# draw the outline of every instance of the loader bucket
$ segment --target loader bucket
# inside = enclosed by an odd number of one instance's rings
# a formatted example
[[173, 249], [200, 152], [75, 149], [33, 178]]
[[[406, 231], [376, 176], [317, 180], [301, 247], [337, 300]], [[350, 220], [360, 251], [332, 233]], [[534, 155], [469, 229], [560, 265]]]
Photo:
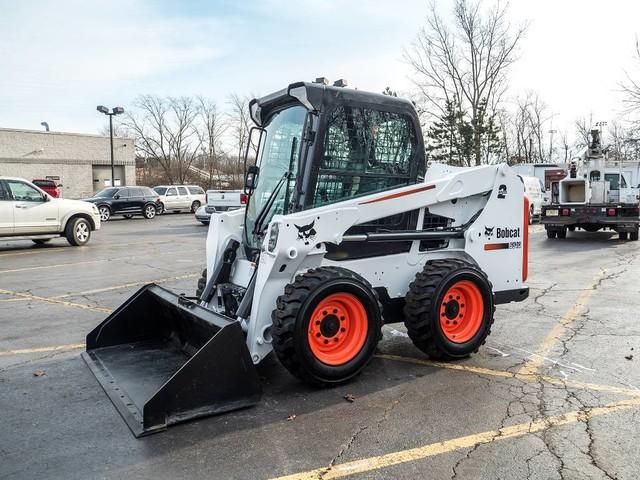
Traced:
[[197, 417], [216, 414], [253, 405], [260, 401], [261, 391], [257, 372], [251, 360], [240, 323], [203, 307], [154, 284], [150, 284], [143, 287], [88, 335], [86, 351], [81, 355], [135, 436], [139, 437], [163, 430], [169, 425]]

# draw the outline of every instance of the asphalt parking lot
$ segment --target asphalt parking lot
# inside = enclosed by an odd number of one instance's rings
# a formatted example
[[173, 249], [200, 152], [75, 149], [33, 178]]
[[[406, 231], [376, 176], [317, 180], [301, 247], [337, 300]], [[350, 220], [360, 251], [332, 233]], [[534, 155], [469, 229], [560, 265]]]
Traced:
[[533, 227], [530, 236], [530, 298], [523, 303], [498, 306], [493, 331], [484, 348], [469, 360], [448, 364], [432, 363], [410, 343], [401, 325], [386, 326], [378, 354], [363, 374], [350, 384], [335, 389], [317, 390], [303, 386], [270, 357], [259, 369], [265, 394], [258, 407], [175, 426], [163, 433], [136, 440], [80, 357], [86, 333], [142, 285], [152, 281], [178, 292], [192, 293], [205, 260], [206, 228], [186, 215], [165, 215], [152, 220], [114, 220], [107, 222], [86, 247], [70, 247], [63, 238], [37, 248], [30, 242], [0, 243], [0, 478], [165, 478], [262, 479], [361, 478], [384, 479], [447, 478], [636, 479], [640, 470], [640, 370], [639, 279], [638, 242], [626, 242], [606, 233], [570, 233], [566, 240], [548, 240], [540, 226]]

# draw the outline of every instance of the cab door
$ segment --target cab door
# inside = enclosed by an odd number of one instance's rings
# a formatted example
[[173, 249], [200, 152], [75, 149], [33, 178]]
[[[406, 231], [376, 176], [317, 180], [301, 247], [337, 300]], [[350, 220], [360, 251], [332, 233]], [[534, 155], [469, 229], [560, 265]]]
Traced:
[[14, 234], [33, 234], [58, 233], [60, 230], [60, 225], [58, 207], [57, 201], [53, 200], [47, 195], [29, 184], [18, 180], [6, 180], [6, 184], [11, 195], [14, 215]]
[[11, 235], [14, 231], [14, 209], [11, 197], [7, 188], [2, 180], [0, 180], [0, 236]]

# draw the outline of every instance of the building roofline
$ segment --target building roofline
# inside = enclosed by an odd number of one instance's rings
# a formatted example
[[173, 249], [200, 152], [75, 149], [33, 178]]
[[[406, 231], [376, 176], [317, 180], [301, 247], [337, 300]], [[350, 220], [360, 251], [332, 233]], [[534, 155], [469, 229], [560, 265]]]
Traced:
[[[71, 132], [48, 131], [38, 130], [22, 129], [14, 128], [0, 127], [0, 132], [13, 132], [34, 134], [49, 135], [62, 135], [82, 137], [97, 138], [102, 138], [109, 139], [109, 136], [96, 134], [79, 133]], [[114, 135], [114, 139], [134, 140], [132, 137], [120, 136]]]

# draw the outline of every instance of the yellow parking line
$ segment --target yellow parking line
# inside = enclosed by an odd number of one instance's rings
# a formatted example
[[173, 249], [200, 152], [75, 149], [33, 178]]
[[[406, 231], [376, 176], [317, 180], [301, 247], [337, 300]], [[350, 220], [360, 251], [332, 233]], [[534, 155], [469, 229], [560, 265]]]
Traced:
[[53, 298], [43, 297], [35, 295], [19, 292], [9, 291], [11, 290], [0, 289], [0, 294], [11, 295], [29, 300], [36, 300], [45, 302], [53, 304], [57, 304], [69, 307], [77, 308], [105, 313], [110, 313], [114, 310], [108, 308], [92, 306]]
[[551, 330], [544, 340], [535, 351], [533, 357], [520, 369], [519, 373], [524, 374], [535, 374], [542, 366], [549, 353], [563, 336], [568, 328], [584, 310], [587, 303], [595, 291], [596, 286], [606, 276], [606, 270], [603, 270], [593, 278], [591, 283], [579, 296], [571, 308], [562, 316], [560, 320]]
[[0, 356], [6, 356], [26, 354], [35, 353], [46, 353], [58, 351], [62, 351], [80, 349], [85, 348], [85, 343], [81, 344], [72, 344], [47, 347], [29, 348], [13, 350], [5, 351], [0, 351]]
[[192, 278], [200, 276], [199, 274], [188, 274], [180, 276], [168, 277], [159, 279], [128, 283], [107, 287], [79, 292], [71, 293], [52, 297], [50, 298], [58, 299], [79, 296], [89, 295], [111, 291], [126, 288], [130, 288], [145, 285], [151, 283], [159, 284], [177, 280]]
[[401, 356], [384, 354], [376, 354], [375, 357], [378, 358], [422, 365], [452, 370], [462, 371], [481, 375], [516, 379], [531, 382], [535, 382], [542, 381], [551, 384], [571, 388], [586, 390], [591, 390], [638, 397], [640, 394], [640, 390], [592, 383], [581, 382], [562, 379], [555, 377], [533, 373], [517, 373], [504, 370], [496, 370], [483, 367], [479, 367], [454, 363], [447, 363]]
[[319, 479], [328, 480], [357, 474], [388, 467], [466, 448], [471, 448], [477, 445], [491, 443], [495, 441], [518, 437], [560, 426], [588, 420], [595, 417], [625, 410], [640, 406], [640, 398], [633, 399], [610, 403], [602, 407], [597, 407], [586, 410], [578, 410], [537, 420], [448, 440], [430, 444], [419, 447], [371, 457], [327, 467], [274, 478], [270, 480], [306, 480]]

